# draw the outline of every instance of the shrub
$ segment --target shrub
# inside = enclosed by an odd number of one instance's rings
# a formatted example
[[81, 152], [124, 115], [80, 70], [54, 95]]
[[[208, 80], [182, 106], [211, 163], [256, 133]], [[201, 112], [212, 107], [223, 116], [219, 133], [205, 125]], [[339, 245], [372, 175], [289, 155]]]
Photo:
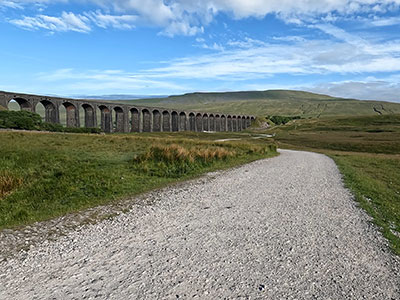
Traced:
[[74, 133], [90, 133], [97, 134], [101, 133], [101, 130], [98, 128], [87, 128], [81, 127], [77, 128], [67, 127], [63, 127], [63, 131], [65, 132]]
[[298, 119], [302, 119], [301, 118], [300, 116], [268, 116], [267, 118], [275, 124], [278, 125], [283, 125], [289, 122], [290, 121]]
[[64, 127], [60, 124], [44, 122], [41, 125], [40, 130], [54, 132], [62, 132], [64, 131]]
[[4, 111], [0, 111], [0, 128], [24, 129], [25, 130], [40, 130], [41, 124], [42, 123], [40, 115], [27, 111], [10, 111], [6, 110]]
[[58, 124], [43, 122], [41, 126], [41, 130], [53, 132], [58, 132], [77, 133], [99, 133], [102, 131], [98, 128], [86, 128], [76, 127], [78, 128], [72, 127], [64, 127], [60, 124]]
[[98, 128], [73, 128], [65, 127], [60, 124], [53, 123], [43, 122], [40, 115], [32, 112], [26, 111], [10, 111], [6, 110], [2, 111], [0, 109], [0, 128], [6, 128], [28, 130], [37, 130], [55, 132], [81, 133], [99, 133], [102, 131]]

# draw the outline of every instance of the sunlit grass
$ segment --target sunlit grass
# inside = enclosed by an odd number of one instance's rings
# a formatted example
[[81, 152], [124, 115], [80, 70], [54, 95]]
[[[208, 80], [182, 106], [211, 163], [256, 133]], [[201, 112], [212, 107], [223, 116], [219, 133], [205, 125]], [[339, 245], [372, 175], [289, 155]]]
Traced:
[[21, 225], [51, 218], [90, 207], [113, 202], [126, 197], [135, 195], [182, 180], [194, 177], [209, 171], [231, 167], [258, 159], [276, 155], [275, 145], [265, 140], [253, 140], [242, 134], [243, 140], [231, 142], [214, 142], [220, 137], [229, 137], [228, 134], [184, 133], [115, 134], [107, 135], [74, 134], [31, 132], [0, 132], [0, 152], [2, 156], [0, 163], [1, 188], [0, 201], [0, 228]]

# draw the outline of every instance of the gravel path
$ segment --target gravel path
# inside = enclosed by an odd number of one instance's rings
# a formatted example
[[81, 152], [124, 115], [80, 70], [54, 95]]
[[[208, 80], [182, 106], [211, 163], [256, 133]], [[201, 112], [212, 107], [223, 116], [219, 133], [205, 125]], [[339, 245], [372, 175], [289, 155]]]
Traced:
[[185, 299], [195, 297], [205, 299], [400, 299], [400, 261], [388, 251], [387, 243], [370, 223], [367, 215], [357, 207], [348, 191], [344, 189], [339, 172], [332, 160], [320, 154], [282, 150], [279, 157], [255, 162], [229, 171], [212, 173], [193, 181], [147, 195], [158, 200], [152, 205], [133, 206], [130, 212], [93, 225], [82, 226], [53, 241], [45, 242], [0, 263], [0, 299]]

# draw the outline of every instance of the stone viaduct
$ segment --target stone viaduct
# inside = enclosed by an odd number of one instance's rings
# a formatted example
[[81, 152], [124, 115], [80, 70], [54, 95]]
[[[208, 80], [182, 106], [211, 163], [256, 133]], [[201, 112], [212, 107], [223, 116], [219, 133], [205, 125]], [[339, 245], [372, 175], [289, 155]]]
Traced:
[[[204, 131], [240, 131], [249, 127], [255, 119], [255, 116], [241, 115], [236, 115], [220, 113], [208, 113], [193, 111], [185, 111], [152, 107], [148, 107], [117, 103], [113, 101], [103, 101], [65, 98], [35, 95], [6, 92], [0, 91], [0, 105], [7, 109], [9, 102], [13, 100], [19, 104], [21, 110], [36, 112], [36, 107], [40, 103], [45, 107], [45, 121], [52, 123], [60, 123], [60, 107], [64, 106], [66, 114], [66, 123], [67, 127], [96, 127], [100, 126], [101, 130], [107, 133], [116, 132], [160, 132], [195, 131], [199, 132]], [[80, 113], [84, 113], [84, 124], [80, 124], [81, 122]], [[98, 123], [98, 113], [101, 117]]]

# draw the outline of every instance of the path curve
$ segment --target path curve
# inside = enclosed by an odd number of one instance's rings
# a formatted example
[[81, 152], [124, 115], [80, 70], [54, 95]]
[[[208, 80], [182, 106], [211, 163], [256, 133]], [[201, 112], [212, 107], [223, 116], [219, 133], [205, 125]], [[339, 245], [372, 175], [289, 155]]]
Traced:
[[94, 225], [87, 225], [56, 240], [43, 243], [0, 264], [0, 299], [140, 299], [169, 299], [198, 297], [205, 299], [400, 299], [399, 259], [391, 254], [384, 239], [370, 223], [367, 215], [357, 207], [348, 191], [344, 188], [337, 168], [332, 160], [320, 154], [281, 150], [281, 156], [271, 159], [258, 161], [232, 170], [209, 174], [199, 179], [149, 195], [158, 199], [152, 206], [135, 206], [130, 212]]

